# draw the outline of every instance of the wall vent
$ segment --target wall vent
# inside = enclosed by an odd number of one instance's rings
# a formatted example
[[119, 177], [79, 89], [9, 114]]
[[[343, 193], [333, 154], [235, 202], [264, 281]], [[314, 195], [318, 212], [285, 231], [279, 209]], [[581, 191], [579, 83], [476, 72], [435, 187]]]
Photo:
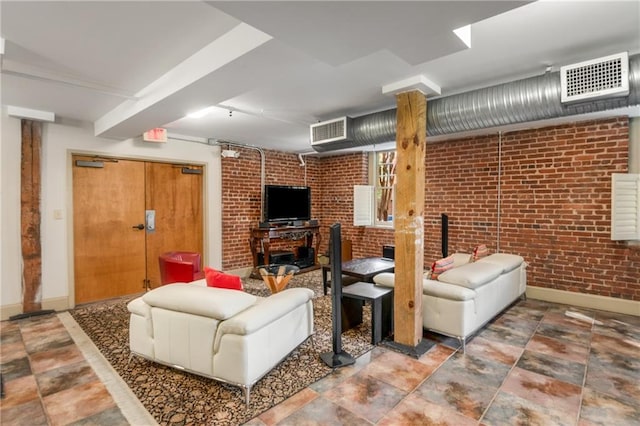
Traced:
[[629, 94], [629, 61], [627, 51], [616, 54], [591, 60], [562, 67], [560, 71], [561, 83], [561, 101], [564, 103], [604, 97], [625, 96]]
[[612, 190], [611, 201], [612, 205], [611, 218], [611, 240], [640, 240], [640, 174], [626, 174], [612, 173]]
[[349, 117], [342, 117], [310, 125], [310, 135], [312, 148], [317, 151], [325, 151], [346, 148], [352, 146], [352, 119]]

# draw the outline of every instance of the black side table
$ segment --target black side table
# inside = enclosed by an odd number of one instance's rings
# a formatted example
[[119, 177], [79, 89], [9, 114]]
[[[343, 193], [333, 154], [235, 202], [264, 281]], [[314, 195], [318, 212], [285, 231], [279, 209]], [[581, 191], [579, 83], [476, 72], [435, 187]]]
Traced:
[[[362, 321], [362, 302], [371, 302], [372, 332], [371, 344], [375, 345], [379, 343], [383, 337], [387, 337], [393, 330], [393, 288], [375, 286], [373, 283], [358, 282], [342, 289], [343, 309], [347, 317], [354, 318], [354, 321], [348, 321], [352, 327]], [[358, 303], [351, 303], [355, 301], [362, 301]], [[358, 316], [360, 320], [357, 322]]]
[[[366, 258], [353, 259], [342, 263], [341, 270], [343, 277], [343, 281], [345, 275], [354, 278], [354, 281], [372, 282], [373, 277], [378, 274], [384, 272], [394, 272], [394, 261], [387, 259], [375, 257], [370, 257]], [[331, 269], [331, 264], [322, 265], [322, 274], [324, 293], [326, 296], [327, 290], [330, 285], [328, 276]]]

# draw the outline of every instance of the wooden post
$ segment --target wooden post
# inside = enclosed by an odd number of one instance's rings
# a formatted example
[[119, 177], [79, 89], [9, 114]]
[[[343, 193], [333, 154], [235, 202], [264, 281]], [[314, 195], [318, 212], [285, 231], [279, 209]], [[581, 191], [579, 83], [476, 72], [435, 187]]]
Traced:
[[420, 91], [397, 93], [397, 120], [396, 143], [397, 158], [396, 169], [396, 200], [394, 217], [395, 231], [395, 279], [394, 302], [394, 341], [399, 344], [415, 348], [422, 339], [422, 291], [424, 240], [424, 210], [426, 127], [426, 96]]
[[21, 152], [22, 157], [21, 162], [21, 238], [23, 265], [23, 312], [27, 313], [41, 310], [41, 239], [40, 226], [41, 220], [40, 205], [41, 183], [41, 146], [42, 122], [22, 119], [21, 124], [22, 137]]

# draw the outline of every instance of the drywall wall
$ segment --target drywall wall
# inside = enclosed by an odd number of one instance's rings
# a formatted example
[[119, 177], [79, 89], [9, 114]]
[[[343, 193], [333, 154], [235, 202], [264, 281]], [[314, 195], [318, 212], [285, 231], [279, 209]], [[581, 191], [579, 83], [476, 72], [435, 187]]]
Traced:
[[21, 139], [20, 120], [7, 118], [6, 107], [2, 107], [1, 131], [2, 139], [0, 145], [1, 159], [0, 180], [0, 189], [2, 196], [0, 231], [1, 236], [0, 243], [1, 250], [0, 265], [0, 306], [20, 303], [22, 296], [22, 270], [20, 232], [20, 184]]
[[[42, 141], [42, 197], [41, 201], [42, 285], [41, 299], [44, 308], [64, 309], [64, 304], [72, 306], [73, 272], [73, 252], [72, 219], [69, 215], [72, 211], [72, 190], [71, 157], [72, 153], [80, 153], [146, 160], [198, 164], [205, 166], [205, 262], [215, 267], [221, 267], [222, 257], [221, 246], [221, 195], [220, 148], [204, 144], [171, 139], [166, 143], [144, 143], [139, 138], [120, 141], [94, 137], [91, 125], [84, 123], [44, 123]], [[7, 317], [5, 310], [15, 315], [16, 304], [21, 304], [22, 288], [20, 225], [20, 120], [6, 115], [3, 110], [2, 121], [2, 192], [3, 196], [2, 213], [2, 295], [3, 319]], [[58, 214], [59, 219], [54, 218], [54, 212]]]

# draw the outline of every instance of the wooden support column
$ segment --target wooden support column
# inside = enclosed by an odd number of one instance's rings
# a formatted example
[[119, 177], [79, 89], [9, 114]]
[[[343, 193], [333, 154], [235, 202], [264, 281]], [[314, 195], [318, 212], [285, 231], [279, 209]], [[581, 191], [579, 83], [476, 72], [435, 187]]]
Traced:
[[421, 92], [416, 90], [397, 94], [397, 119], [396, 142], [397, 157], [396, 170], [396, 199], [394, 216], [395, 232], [395, 279], [394, 302], [394, 342], [414, 349], [422, 339], [422, 291], [424, 240], [424, 204], [426, 133], [426, 96]]
[[40, 211], [41, 177], [41, 148], [42, 122], [22, 119], [21, 124], [22, 136], [21, 153], [22, 157], [21, 164], [21, 236], [23, 267], [23, 312], [27, 313], [41, 310], [41, 235], [40, 231], [41, 215]]

